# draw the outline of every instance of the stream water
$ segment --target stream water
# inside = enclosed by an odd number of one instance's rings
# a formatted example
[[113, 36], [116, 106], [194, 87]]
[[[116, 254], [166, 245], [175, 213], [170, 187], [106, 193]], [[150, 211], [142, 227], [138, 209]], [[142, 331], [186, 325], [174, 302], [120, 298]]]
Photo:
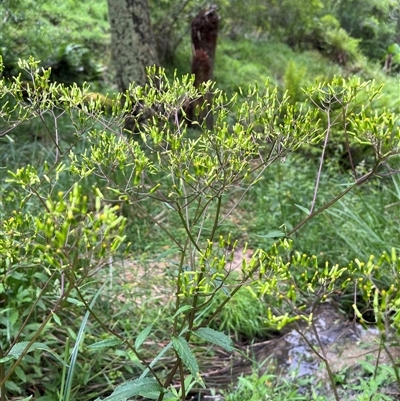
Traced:
[[[338, 379], [338, 390], [342, 401], [356, 400], [353, 388], [363, 377], [368, 381], [372, 374], [363, 366], [363, 361], [370, 361], [370, 366], [381, 365], [391, 365], [391, 358], [396, 359], [400, 357], [400, 343], [393, 333], [391, 338], [386, 340], [386, 352], [381, 345], [381, 335], [378, 329], [373, 326], [365, 328], [360, 324], [347, 320], [330, 302], [320, 305], [314, 313], [314, 328], [306, 323], [291, 326], [285, 334], [279, 337], [247, 347], [247, 353], [256, 364], [242, 358], [235, 358], [228, 360], [225, 369], [217, 370], [205, 377], [207, 384], [212, 383], [218, 388], [218, 381], [214, 380], [230, 373], [234, 383], [238, 376], [251, 374], [254, 365], [261, 366], [261, 373], [273, 364], [281, 376], [289, 380], [302, 377], [313, 378], [312, 383], [317, 389], [317, 393], [328, 400], [333, 400], [329, 376], [323, 362], [323, 357], [328, 361], [331, 371]], [[400, 389], [394, 384], [382, 383], [382, 388], [376, 388], [391, 399], [400, 401]], [[300, 392], [306, 392], [306, 388], [298, 388]]]
[[350, 368], [368, 355], [376, 357], [380, 347], [379, 345], [380, 333], [375, 327], [364, 328], [361, 324], [345, 321], [344, 317], [329, 304], [322, 304], [314, 314], [314, 328], [305, 324], [300, 325], [276, 341], [274, 355], [280, 366], [285, 366], [286, 371], [296, 370], [298, 376], [317, 374], [322, 360], [311, 348], [310, 344], [323, 357], [327, 359], [334, 372], [346, 368]]

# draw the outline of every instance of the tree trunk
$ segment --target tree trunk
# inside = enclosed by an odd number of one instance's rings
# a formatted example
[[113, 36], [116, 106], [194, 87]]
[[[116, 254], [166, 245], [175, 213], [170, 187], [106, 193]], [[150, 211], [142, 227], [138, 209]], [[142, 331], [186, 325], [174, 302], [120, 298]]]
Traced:
[[151, 26], [149, 8], [147, 0], [108, 0], [108, 7], [111, 30], [112, 56], [116, 74], [116, 82], [120, 91], [124, 92], [133, 81], [139, 85], [144, 85], [146, 81], [146, 67], [156, 64], [158, 64], [158, 60], [155, 43]]

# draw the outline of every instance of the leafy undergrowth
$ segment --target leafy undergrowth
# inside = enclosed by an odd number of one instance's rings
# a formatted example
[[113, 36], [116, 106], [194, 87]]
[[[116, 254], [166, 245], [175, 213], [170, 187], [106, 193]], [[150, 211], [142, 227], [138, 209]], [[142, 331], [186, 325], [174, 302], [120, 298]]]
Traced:
[[[257, 401], [261, 400], [282, 401], [333, 401], [335, 397], [326, 394], [327, 390], [323, 388], [323, 383], [316, 384], [314, 376], [307, 376], [298, 377], [295, 370], [290, 378], [283, 378], [277, 371], [276, 367], [271, 366], [265, 373], [259, 373], [256, 368], [253, 374], [240, 377], [237, 384], [229, 390], [223, 392], [223, 396], [215, 399], [222, 401]], [[337, 384], [344, 386], [339, 388], [339, 393], [342, 400], [367, 401], [392, 401], [398, 399], [400, 393], [396, 385], [393, 385], [396, 379], [395, 373], [392, 367], [388, 365], [375, 366], [374, 361], [360, 363], [360, 369], [355, 373], [350, 373], [345, 370], [336, 375]]]
[[[261, 399], [330, 401], [335, 398], [329, 396], [329, 388], [319, 375], [300, 375], [298, 370], [283, 372], [270, 358], [282, 346], [274, 342], [280, 335], [267, 320], [268, 310], [276, 301], [269, 299], [267, 303], [255, 295], [254, 288], [250, 283], [239, 291], [210, 327], [232, 334], [240, 353], [235, 353], [235, 357], [221, 349], [212, 347], [201, 341], [195, 341], [194, 353], [199, 361], [206, 383], [210, 385], [206, 390], [193, 389], [189, 398], [206, 394], [222, 401], [255, 401]], [[149, 361], [169, 344], [169, 333], [165, 328], [169, 326], [174, 312], [174, 292], [177, 269], [177, 260], [170, 251], [157, 260], [118, 260], [101, 273], [101, 282], [107, 283], [94, 309], [101, 320], [107, 319], [107, 326], [133, 340], [147, 327], [152, 326], [152, 333], [146, 340], [146, 354]], [[116, 351], [112, 349], [99, 352], [91, 348], [92, 341], [113, 339], [94, 321], [90, 321], [87, 327], [87, 333], [81, 345], [78, 359], [75, 390], [82, 400], [90, 400], [92, 394], [109, 393], [115, 386], [143, 373], [145, 366], [124, 346]], [[372, 361], [360, 362], [358, 371], [346, 366], [334, 373], [340, 397], [354, 396], [354, 400], [389, 400], [397, 392], [395, 368], [382, 363], [377, 364]], [[162, 355], [163, 367], [157, 367], [157, 373], [163, 378], [174, 364], [174, 356], [171, 350]], [[106, 383], [98, 373], [99, 369], [105, 363], [101, 375], [110, 375], [113, 380]], [[212, 313], [221, 301], [216, 298], [207, 313]], [[269, 354], [257, 349], [267, 346]], [[371, 351], [367, 349], [362, 351], [362, 356]], [[237, 269], [236, 261], [230, 265]], [[320, 372], [324, 372], [324, 367], [321, 363]], [[237, 383], [228, 388], [230, 382]], [[231, 280], [235, 280], [234, 270]]]
[[[195, 92], [188, 79], [174, 81], [165, 94], [150, 88], [131, 88], [132, 104], [116, 102], [113, 116], [105, 116], [101, 102], [85, 104], [85, 94], [79, 89], [48, 85], [49, 71], [39, 75], [35, 60], [20, 63], [41, 89], [32, 95], [34, 105], [20, 98], [21, 82], [7, 82], [1, 87], [13, 102], [4, 104], [6, 124], [19, 135], [31, 123], [43, 123], [35, 129], [36, 146], [19, 148], [24, 138], [5, 137], [5, 153], [1, 155], [2, 170], [10, 170], [1, 187], [0, 255], [2, 264], [1, 303], [7, 306], [2, 317], [2, 345], [7, 354], [0, 362], [6, 365], [6, 373], [0, 372], [1, 385], [15, 397], [33, 394], [38, 399], [60, 398], [86, 400], [109, 395], [118, 384], [137, 378], [125, 386], [139, 394], [156, 392], [161, 400], [165, 388], [177, 399], [176, 380], [184, 391], [202, 382], [196, 351], [217, 344], [230, 353], [233, 349], [232, 336], [249, 343], [300, 319], [312, 326], [314, 306], [333, 296], [354, 300], [350, 306], [357, 319], [373, 319], [383, 334], [389, 324], [398, 325], [400, 314], [398, 310], [399, 284], [397, 243], [385, 253], [381, 243], [398, 234], [396, 207], [399, 200], [398, 181], [382, 180], [381, 164], [399, 151], [398, 131], [388, 132], [385, 122], [395, 119], [389, 112], [380, 110], [380, 114], [348, 113], [361, 90], [373, 98], [381, 91], [357, 80], [337, 79], [309, 90], [309, 99], [323, 99], [315, 108], [295, 108], [289, 100], [266, 86], [260, 94], [251, 88], [248, 103], [232, 103], [232, 109], [227, 108], [225, 95], [215, 93], [216, 130], [187, 130], [185, 121], [177, 128], [163, 110], [177, 107], [184, 91], [196, 99], [207, 92]], [[358, 162], [352, 173], [338, 169], [339, 160], [328, 157], [322, 173], [318, 175], [319, 189], [315, 192], [318, 163], [306, 155], [310, 147], [318, 147], [323, 135], [315, 121], [320, 113], [326, 113], [324, 133], [332, 129], [330, 118], [344, 118], [342, 126], [352, 125], [379, 157]], [[341, 206], [343, 221], [365, 222], [364, 235], [352, 235], [353, 225], [349, 224], [342, 236], [335, 236], [338, 225], [323, 222], [330, 199], [353, 188], [349, 195], [352, 220], [344, 202]], [[141, 101], [160, 114], [139, 126], [144, 144], [127, 135], [116, 135], [132, 106]], [[374, 244], [378, 257], [367, 256], [350, 263], [344, 240], [367, 247], [371, 231], [382, 231], [384, 219], [389, 227]], [[383, 187], [381, 205], [385, 210], [384, 218], [367, 207]], [[236, 263], [233, 251], [247, 248], [256, 251]], [[307, 225], [292, 245], [289, 239], [301, 222]], [[361, 174], [378, 178], [359, 188]], [[119, 264], [114, 260], [123, 254], [123, 260], [139, 259], [139, 263]], [[336, 107], [338, 92], [346, 101], [338, 114]], [[165, 76], [154, 76], [153, 86], [165, 81]], [[138, 393], [139, 384], [154, 389]], [[370, 121], [376, 132], [376, 137], [369, 136]], [[21, 125], [16, 128], [12, 118], [21, 118]], [[44, 357], [58, 354], [59, 361]], [[312, 213], [313, 206], [325, 213]], [[37, 386], [44, 371], [43, 386]], [[358, 196], [365, 200], [362, 209]], [[330, 251], [329, 257], [320, 253]]]

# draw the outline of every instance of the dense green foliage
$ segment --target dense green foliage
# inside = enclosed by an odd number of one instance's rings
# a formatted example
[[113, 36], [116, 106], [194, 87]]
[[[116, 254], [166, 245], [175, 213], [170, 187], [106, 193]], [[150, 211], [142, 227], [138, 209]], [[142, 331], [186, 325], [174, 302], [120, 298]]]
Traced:
[[[238, 39], [249, 38], [286, 43], [295, 49], [315, 49], [335, 62], [343, 65], [352, 64], [362, 59], [362, 54], [383, 65], [388, 54], [393, 54], [393, 65], [391, 71], [398, 72], [400, 64], [398, 40], [399, 28], [399, 5], [397, 0], [353, 0], [349, 1], [315, 0], [304, 3], [291, 0], [280, 1], [270, 0], [262, 2], [254, 1], [219, 0], [214, 3], [219, 7], [221, 18], [221, 31], [225, 38]], [[106, 69], [109, 65], [109, 30], [106, 0], [81, 3], [74, 0], [64, 1], [40, 1], [19, 0], [15, 1], [3, 1], [0, 5], [0, 13], [3, 23], [0, 52], [5, 65], [5, 74], [9, 76], [17, 72], [17, 59], [32, 56], [41, 61], [44, 67], [52, 67], [53, 79], [67, 83], [99, 80], [108, 84], [109, 74]], [[191, 19], [207, 2], [191, 0], [180, 3], [173, 0], [149, 1], [160, 60], [166, 65], [173, 66], [180, 62], [176, 53], [186, 47], [187, 70], [190, 64], [190, 51], [188, 28]]]
[[109, 61], [103, 58], [104, 52], [109, 46], [109, 28], [106, 1], [92, 1], [83, 3], [72, 0], [66, 1], [5, 0], [0, 5], [0, 14], [2, 21], [2, 29], [0, 35], [1, 44], [0, 53], [2, 55], [5, 68], [3, 72], [7, 77], [19, 73], [17, 64], [19, 59], [26, 59], [30, 56], [34, 56], [37, 60], [41, 60], [41, 65], [46, 68], [52, 67], [52, 79], [70, 84], [76, 82], [81, 84], [85, 81], [93, 81], [101, 77], [103, 66]]

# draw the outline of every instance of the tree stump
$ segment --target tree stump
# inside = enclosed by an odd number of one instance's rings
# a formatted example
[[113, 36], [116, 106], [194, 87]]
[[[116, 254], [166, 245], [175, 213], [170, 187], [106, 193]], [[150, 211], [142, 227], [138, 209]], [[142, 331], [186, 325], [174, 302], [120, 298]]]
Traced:
[[[213, 79], [214, 64], [217, 41], [219, 18], [216, 11], [217, 9], [214, 4], [206, 9], [199, 12], [196, 17], [192, 20], [191, 27], [191, 34], [193, 50], [193, 55], [191, 71], [195, 76], [194, 86], [197, 88], [203, 83]], [[212, 129], [213, 123], [213, 118], [211, 112], [212, 93], [210, 93], [205, 96], [198, 99], [190, 103], [186, 111], [189, 123], [197, 120], [200, 124], [206, 121], [206, 125], [208, 129]]]

